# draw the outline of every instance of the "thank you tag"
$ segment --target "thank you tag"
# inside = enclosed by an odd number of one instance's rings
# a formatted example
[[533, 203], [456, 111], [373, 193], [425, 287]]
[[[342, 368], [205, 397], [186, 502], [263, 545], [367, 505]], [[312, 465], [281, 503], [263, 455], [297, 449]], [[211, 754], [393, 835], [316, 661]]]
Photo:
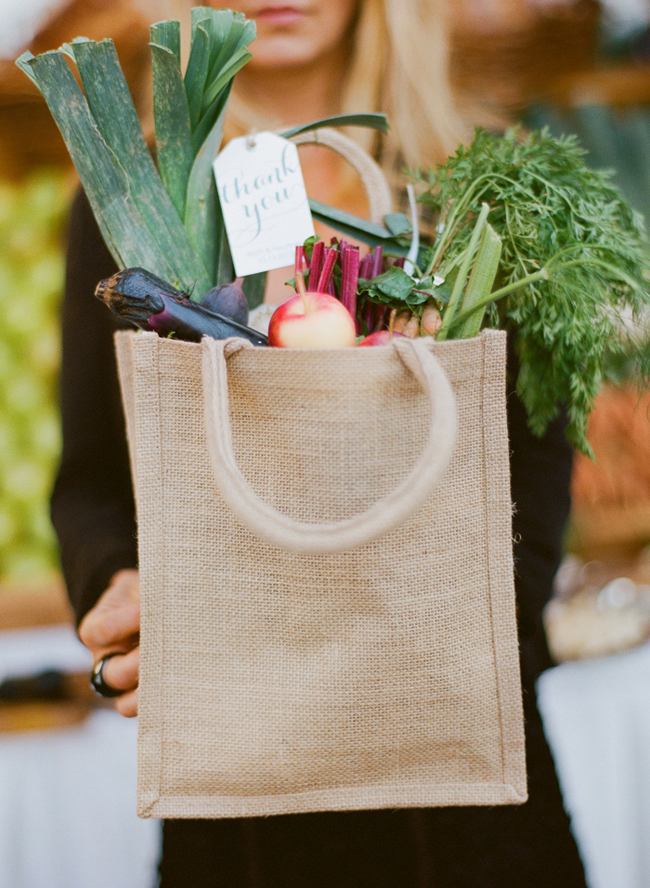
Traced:
[[236, 275], [244, 276], [294, 264], [296, 246], [315, 234], [296, 146], [290, 141], [270, 132], [264, 132], [231, 140], [214, 161], [214, 173]]

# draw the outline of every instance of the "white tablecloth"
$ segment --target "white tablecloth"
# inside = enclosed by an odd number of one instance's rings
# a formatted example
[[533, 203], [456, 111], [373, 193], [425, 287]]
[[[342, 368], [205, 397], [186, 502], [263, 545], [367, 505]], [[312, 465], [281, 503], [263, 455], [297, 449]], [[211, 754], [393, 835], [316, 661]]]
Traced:
[[548, 738], [553, 750], [567, 806], [586, 867], [590, 888], [650, 888], [650, 643], [625, 653], [605, 658], [565, 663], [543, 674], [538, 684], [540, 705]]
[[[112, 710], [98, 710], [81, 726], [67, 729], [0, 735], [0, 888], [153, 888], [160, 843], [159, 821], [139, 819], [135, 813], [136, 757], [136, 721], [124, 719]], [[0, 634], [0, 678], [48, 668], [90, 669], [89, 656], [70, 628], [60, 627]]]

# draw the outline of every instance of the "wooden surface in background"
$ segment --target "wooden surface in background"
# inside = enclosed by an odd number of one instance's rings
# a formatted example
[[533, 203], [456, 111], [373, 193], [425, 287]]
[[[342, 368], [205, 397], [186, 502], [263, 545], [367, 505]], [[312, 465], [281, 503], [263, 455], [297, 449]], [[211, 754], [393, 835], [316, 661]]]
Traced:
[[593, 70], [598, 64], [600, 5], [594, 0], [579, 0], [566, 4], [539, 4], [524, 0], [455, 0], [450, 8], [453, 27], [453, 78], [460, 91], [489, 106], [516, 115], [555, 91], [556, 80]]
[[[66, 673], [64, 680], [64, 696], [60, 699], [35, 699], [15, 701], [0, 701], [0, 735], [8, 733], [55, 730], [76, 726], [82, 723], [97, 708], [111, 707], [112, 703], [97, 696], [90, 686], [88, 673]], [[73, 625], [73, 616], [67, 598], [62, 580], [56, 576], [37, 583], [13, 584], [0, 584], [0, 631], [18, 630], [60, 625]]]
[[67, 598], [62, 580], [58, 576], [42, 581], [22, 584], [16, 583], [0, 583], [0, 631], [34, 627], [73, 623], [72, 611]]
[[575, 454], [572, 482], [571, 548], [588, 559], [613, 552], [634, 554], [650, 541], [650, 393], [641, 394], [632, 386], [605, 385], [598, 396], [588, 422], [587, 436], [596, 456], [594, 460], [582, 454]]
[[[0, 60], [0, 176], [11, 178], [19, 177], [42, 165], [71, 168], [67, 150], [47, 107], [36, 87], [23, 72], [16, 67], [13, 60]], [[113, 38], [127, 81], [131, 86], [137, 106], [139, 99], [137, 84], [140, 88], [149, 65], [148, 24], [127, 0], [73, 0], [62, 5], [46, 23], [41, 32], [28, 47], [35, 55], [56, 48], [78, 36], [83, 36], [97, 40]]]
[[650, 104], [650, 62], [631, 61], [616, 64], [612, 63], [558, 77], [553, 85], [548, 98], [561, 109], [567, 110], [586, 105], [596, 105], [614, 108], [633, 105], [638, 106]]

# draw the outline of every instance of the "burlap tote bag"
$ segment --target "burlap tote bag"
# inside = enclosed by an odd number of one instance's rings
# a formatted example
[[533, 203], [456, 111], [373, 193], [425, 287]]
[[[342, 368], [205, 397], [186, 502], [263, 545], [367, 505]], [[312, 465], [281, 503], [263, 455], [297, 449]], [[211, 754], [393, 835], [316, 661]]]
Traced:
[[138, 755], [138, 809], [140, 816], [221, 818], [330, 810], [517, 803], [526, 799], [523, 726], [515, 617], [505, 396], [505, 333], [491, 331], [467, 341], [398, 340], [390, 347], [312, 351], [245, 347], [241, 340], [180, 343], [143, 333], [117, 333], [117, 348], [135, 482], [139, 531], [142, 613]]

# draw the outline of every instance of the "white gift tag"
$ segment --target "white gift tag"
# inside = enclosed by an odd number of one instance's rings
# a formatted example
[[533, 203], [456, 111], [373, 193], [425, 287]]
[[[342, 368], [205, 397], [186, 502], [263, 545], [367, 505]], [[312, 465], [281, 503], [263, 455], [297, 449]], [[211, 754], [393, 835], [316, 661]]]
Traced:
[[271, 132], [264, 132], [231, 140], [214, 161], [214, 171], [227, 234], [236, 274], [244, 276], [294, 264], [295, 247], [314, 235], [314, 228], [297, 151], [295, 144]]

